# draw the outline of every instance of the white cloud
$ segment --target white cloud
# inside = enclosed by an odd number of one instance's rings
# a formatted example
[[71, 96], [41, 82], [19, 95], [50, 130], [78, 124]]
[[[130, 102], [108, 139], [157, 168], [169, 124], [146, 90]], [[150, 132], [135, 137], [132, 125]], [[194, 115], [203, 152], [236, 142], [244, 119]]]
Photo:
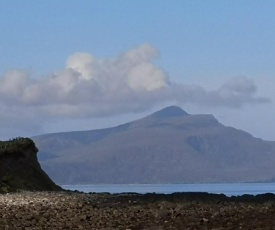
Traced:
[[165, 71], [153, 63], [154, 59], [158, 57], [159, 53], [157, 49], [148, 44], [145, 44], [114, 57], [102, 59], [97, 58], [87, 53], [77, 53], [70, 56], [67, 61], [64, 69], [43, 78], [32, 77], [28, 71], [14, 70], [8, 71], [0, 77], [0, 117], [5, 117], [0, 123], [6, 122], [9, 119], [25, 120], [29, 121], [31, 113], [32, 122], [39, 124], [42, 119], [60, 119], [60, 117], [75, 118], [80, 118], [112, 115], [138, 111], [143, 111], [163, 102], [176, 101], [183, 103], [192, 103], [198, 105], [217, 107], [219, 106], [232, 107], [240, 107], [246, 104], [265, 103], [271, 101], [267, 98], [256, 97], [257, 88], [253, 81], [245, 77], [234, 78], [222, 85], [219, 89], [208, 91], [200, 86], [181, 85], [169, 82], [169, 77]]
[[81, 77], [87, 80], [92, 79], [94, 76], [94, 65], [96, 65], [96, 61], [90, 54], [86, 53], [75, 53], [69, 57], [66, 64], [66, 68], [75, 70], [77, 72], [81, 74]]
[[0, 92], [1, 102], [4, 103], [8, 100], [8, 103], [12, 103], [19, 100], [19, 99], [22, 95], [22, 93], [29, 83], [28, 80], [28, 74], [26, 71], [12, 70], [11, 71], [7, 71], [0, 80]]

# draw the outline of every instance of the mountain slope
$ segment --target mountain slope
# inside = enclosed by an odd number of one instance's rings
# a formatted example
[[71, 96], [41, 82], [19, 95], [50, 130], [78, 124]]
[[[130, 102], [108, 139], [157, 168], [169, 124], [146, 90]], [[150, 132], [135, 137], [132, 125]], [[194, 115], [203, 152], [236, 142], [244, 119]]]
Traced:
[[33, 138], [40, 151], [38, 156], [43, 168], [56, 182], [72, 184], [79, 183], [165, 183], [220, 182], [258, 181], [267, 181], [275, 178], [275, 171], [273, 167], [275, 160], [275, 142], [268, 142], [254, 137], [246, 132], [222, 125], [211, 115], [189, 115], [179, 107], [171, 106], [152, 114], [142, 119], [111, 128], [98, 130], [60, 133], [41, 135]]

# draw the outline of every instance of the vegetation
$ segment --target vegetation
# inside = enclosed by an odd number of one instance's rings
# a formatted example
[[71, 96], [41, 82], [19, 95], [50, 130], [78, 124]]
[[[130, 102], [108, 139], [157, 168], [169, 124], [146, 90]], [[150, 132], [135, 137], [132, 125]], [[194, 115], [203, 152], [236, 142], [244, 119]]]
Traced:
[[20, 154], [21, 151], [25, 149], [34, 149], [37, 153], [37, 149], [33, 141], [29, 138], [17, 137], [18, 138], [11, 139], [7, 141], [0, 141], [0, 156], [2, 156], [6, 154], [14, 154], [12, 155]]
[[0, 194], [3, 193], [13, 192], [21, 190], [41, 191], [44, 190], [60, 190], [61, 188], [55, 184], [41, 168], [40, 164], [37, 160], [37, 154], [38, 150], [32, 140], [28, 138], [16, 137], [18, 138], [11, 139], [7, 141], [0, 141]]

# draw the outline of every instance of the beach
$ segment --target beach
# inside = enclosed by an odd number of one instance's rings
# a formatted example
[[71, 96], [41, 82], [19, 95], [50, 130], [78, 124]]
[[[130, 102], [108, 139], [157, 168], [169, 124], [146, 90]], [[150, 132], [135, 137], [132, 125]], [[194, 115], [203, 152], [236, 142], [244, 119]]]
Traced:
[[134, 193], [120, 194], [96, 193], [84, 193], [67, 191], [55, 192], [22, 192], [3, 194], [0, 195], [0, 229], [27, 229], [25, 230], [40, 229], [126, 229], [130, 230], [145, 229], [149, 230], [176, 229], [275, 229], [275, 196], [271, 194], [260, 195], [256, 196], [249, 195], [229, 198], [224, 195], [217, 195], [205, 193], [176, 193], [168, 195], [160, 194], [145, 194], [143, 195]]

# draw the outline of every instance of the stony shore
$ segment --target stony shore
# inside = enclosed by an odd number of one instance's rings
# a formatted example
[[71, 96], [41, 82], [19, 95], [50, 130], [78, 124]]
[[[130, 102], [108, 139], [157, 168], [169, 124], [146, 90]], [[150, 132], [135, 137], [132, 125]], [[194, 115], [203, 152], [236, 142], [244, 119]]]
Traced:
[[131, 230], [144, 229], [151, 230], [174, 229], [275, 229], [275, 196], [270, 194], [258, 196], [246, 196], [229, 198], [223, 195], [213, 195], [205, 193], [184, 193], [168, 195], [144, 194], [146, 195], [134, 194], [119, 194], [115, 195], [107, 194], [89, 194], [61, 191], [63, 192], [23, 192], [0, 195], [0, 230], [5, 229], [15, 230], [20, 229], [111, 229], [126, 229]]

